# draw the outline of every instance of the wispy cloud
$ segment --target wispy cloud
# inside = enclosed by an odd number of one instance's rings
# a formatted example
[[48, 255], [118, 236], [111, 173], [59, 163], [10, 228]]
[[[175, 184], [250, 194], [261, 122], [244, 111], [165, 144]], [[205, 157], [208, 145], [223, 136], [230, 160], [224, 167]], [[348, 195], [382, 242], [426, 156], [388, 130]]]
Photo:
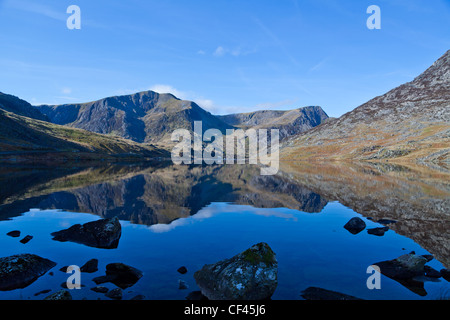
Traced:
[[323, 68], [324, 65], [328, 62], [329, 58], [330, 57], [327, 57], [321, 60], [321, 61], [314, 65], [308, 70], [310, 71], [317, 71]]
[[277, 35], [264, 24], [257, 18], [253, 16], [253, 20], [255, 23], [263, 32], [273, 43], [275, 45], [283, 52], [290, 61], [290, 62], [296, 66], [299, 66], [300, 64], [291, 53]]
[[248, 55], [257, 52], [257, 49], [252, 48], [254, 49], [244, 48], [243, 46], [239, 46], [231, 48], [229, 48], [222, 46], [218, 46], [213, 53], [213, 56], [218, 57], [222, 57], [226, 55], [230, 55], [236, 57]]

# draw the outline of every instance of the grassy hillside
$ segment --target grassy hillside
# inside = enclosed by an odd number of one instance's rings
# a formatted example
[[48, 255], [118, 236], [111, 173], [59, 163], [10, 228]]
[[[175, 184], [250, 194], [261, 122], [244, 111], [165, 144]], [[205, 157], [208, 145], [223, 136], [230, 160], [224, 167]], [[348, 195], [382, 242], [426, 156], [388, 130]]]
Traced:
[[139, 156], [154, 157], [167, 156], [168, 153], [153, 146], [140, 144], [127, 140], [114, 137], [105, 136], [80, 129], [66, 127], [22, 116], [0, 109], [0, 153], [5, 154], [24, 154], [32, 152], [49, 152], [66, 153], [68, 157], [70, 153], [84, 153], [83, 157], [92, 158], [104, 157], [127, 156]]

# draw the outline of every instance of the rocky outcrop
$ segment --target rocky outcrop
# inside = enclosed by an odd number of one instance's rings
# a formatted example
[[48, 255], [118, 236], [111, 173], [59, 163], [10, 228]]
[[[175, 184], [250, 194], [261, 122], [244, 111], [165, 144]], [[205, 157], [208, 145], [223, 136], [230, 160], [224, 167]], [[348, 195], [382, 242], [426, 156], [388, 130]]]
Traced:
[[374, 98], [360, 106], [336, 119], [329, 121], [306, 132], [297, 135], [288, 139], [280, 152], [280, 158], [285, 159], [320, 160], [338, 160], [399, 159], [415, 162], [421, 162], [450, 163], [448, 142], [450, 127], [450, 50], [445, 53], [433, 65], [412, 81], [401, 85], [382, 95]]
[[239, 127], [245, 130], [249, 128], [262, 129], [278, 129], [280, 140], [306, 131], [321, 124], [328, 119], [328, 115], [324, 112], [322, 108], [318, 106], [310, 106], [306, 107], [285, 111], [275, 110], [265, 110], [247, 113], [242, 113], [219, 116], [219, 118], [230, 125]]
[[398, 282], [415, 293], [421, 296], [427, 295], [423, 281], [417, 279], [416, 277], [422, 276], [426, 276], [430, 278], [441, 278], [441, 273], [428, 266], [425, 265], [430, 259], [426, 256], [415, 255], [414, 251], [394, 259], [375, 263], [374, 265], [379, 267], [382, 274]]
[[206, 265], [200, 270], [194, 273], [194, 277], [203, 295], [212, 300], [261, 300], [268, 299], [273, 295], [278, 283], [277, 278], [278, 266], [275, 254], [267, 243], [259, 243], [230, 259], [226, 259], [213, 264]]
[[0, 290], [3, 291], [12, 290], [28, 286], [56, 265], [56, 263], [52, 261], [33, 254], [19, 254], [6, 257], [0, 258]]
[[390, 278], [398, 280], [412, 279], [414, 276], [424, 275], [425, 271], [424, 267], [428, 261], [425, 257], [417, 255], [410, 253], [401, 256], [395, 259], [376, 263], [374, 264], [380, 268], [381, 273]]
[[116, 217], [109, 219], [102, 219], [81, 225], [79, 224], [74, 225], [67, 229], [52, 233], [53, 239], [61, 242], [70, 241], [93, 247], [110, 249], [117, 248], [121, 234], [121, 226], [118, 218]]

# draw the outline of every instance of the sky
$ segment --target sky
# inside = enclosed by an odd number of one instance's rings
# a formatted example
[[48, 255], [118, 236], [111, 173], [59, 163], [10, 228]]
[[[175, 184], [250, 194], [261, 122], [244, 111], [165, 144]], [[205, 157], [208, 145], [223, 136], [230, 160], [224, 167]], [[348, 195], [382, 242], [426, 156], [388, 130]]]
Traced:
[[[213, 114], [224, 114], [268, 109], [285, 110], [314, 105], [321, 106], [329, 116], [338, 117], [371, 99], [415, 78], [450, 48], [450, 0], [188, 0], [107, 0], [0, 0], [0, 91], [17, 96], [33, 104], [61, 104], [94, 101], [105, 97], [133, 93], [146, 90], [172, 93], [180, 98], [194, 101]], [[72, 13], [66, 10], [71, 4], [80, 7], [80, 29], [69, 29], [66, 24]], [[371, 4], [380, 7], [380, 29], [369, 29], [366, 23], [373, 13], [366, 10]]]

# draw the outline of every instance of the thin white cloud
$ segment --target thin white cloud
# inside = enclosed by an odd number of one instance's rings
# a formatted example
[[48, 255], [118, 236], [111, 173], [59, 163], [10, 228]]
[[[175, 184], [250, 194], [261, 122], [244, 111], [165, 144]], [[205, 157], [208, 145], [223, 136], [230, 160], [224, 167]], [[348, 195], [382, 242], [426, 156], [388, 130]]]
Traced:
[[213, 56], [218, 57], [222, 57], [226, 55], [230, 55], [235, 57], [244, 56], [253, 53], [257, 52], [257, 49], [248, 48], [244, 48], [241, 46], [236, 47], [232, 48], [228, 48], [223, 46], [218, 46], [215, 51], [214, 50]]
[[67, 95], [71, 94], [72, 92], [71, 88], [65, 87], [61, 89], [61, 93]]
[[221, 57], [225, 55], [226, 54], [226, 50], [221, 46], [217, 47], [213, 54], [213, 55], [217, 57]]

